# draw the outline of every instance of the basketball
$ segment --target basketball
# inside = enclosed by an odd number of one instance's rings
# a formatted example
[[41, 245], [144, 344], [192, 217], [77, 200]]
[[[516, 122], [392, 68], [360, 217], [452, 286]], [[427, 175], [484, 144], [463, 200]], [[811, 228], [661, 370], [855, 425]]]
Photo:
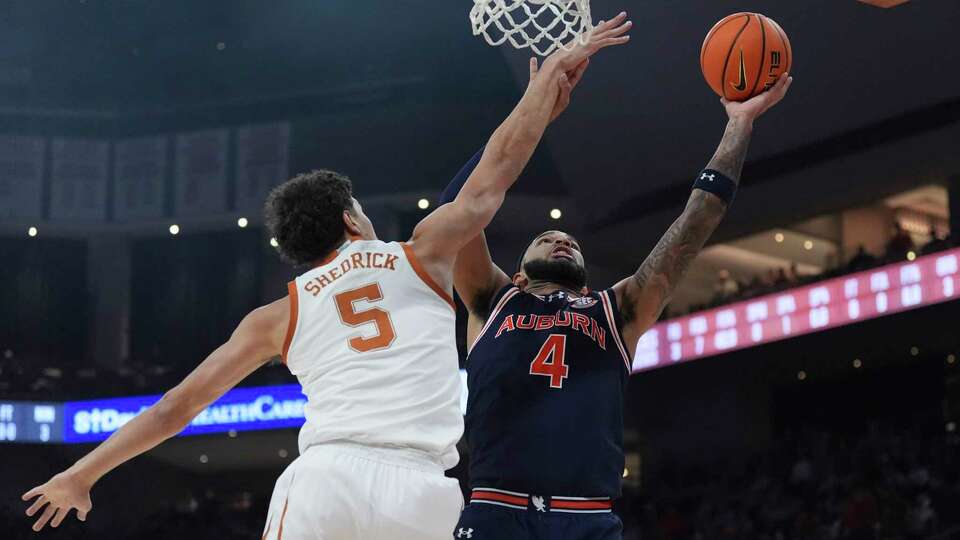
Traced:
[[753, 13], [736, 13], [723, 18], [708, 33], [702, 46], [700, 58], [702, 72], [708, 84], [719, 95], [731, 101], [744, 101], [764, 91], [775, 83], [781, 74], [790, 70], [793, 58], [790, 42], [784, 30], [773, 20], [761, 14]]

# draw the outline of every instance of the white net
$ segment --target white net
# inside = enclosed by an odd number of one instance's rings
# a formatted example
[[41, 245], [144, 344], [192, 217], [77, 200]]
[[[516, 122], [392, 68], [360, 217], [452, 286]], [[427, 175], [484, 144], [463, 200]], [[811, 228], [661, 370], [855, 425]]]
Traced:
[[577, 39], [585, 40], [593, 26], [591, 17], [589, 0], [473, 0], [474, 4], [471, 10], [470, 15], [474, 35], [482, 34], [489, 44], [496, 46], [508, 41], [518, 49], [529, 47], [542, 57], [552, 53], [557, 47], [568, 48], [575, 44]]

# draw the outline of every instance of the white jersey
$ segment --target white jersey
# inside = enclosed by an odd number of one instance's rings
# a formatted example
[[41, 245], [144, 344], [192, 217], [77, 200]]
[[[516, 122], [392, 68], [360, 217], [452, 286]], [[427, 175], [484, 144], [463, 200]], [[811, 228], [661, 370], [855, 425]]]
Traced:
[[290, 282], [291, 320], [284, 348], [284, 361], [299, 381], [307, 397], [306, 420], [298, 440], [301, 454], [312, 446], [326, 442], [343, 441], [375, 446], [408, 448], [427, 453], [445, 468], [451, 468], [460, 460], [455, 446], [463, 432], [458, 354], [455, 339], [455, 311], [452, 299], [423, 269], [410, 247], [403, 243], [359, 240], [346, 242], [323, 263]]

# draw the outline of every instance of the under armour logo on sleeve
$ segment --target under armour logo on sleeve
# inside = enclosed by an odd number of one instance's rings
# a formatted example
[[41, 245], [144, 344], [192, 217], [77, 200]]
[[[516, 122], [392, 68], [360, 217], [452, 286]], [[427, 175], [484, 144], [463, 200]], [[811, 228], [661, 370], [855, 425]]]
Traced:
[[466, 529], [464, 528], [459, 528], [457, 535], [457, 538], [465, 538], [470, 539], [472, 538], [473, 528]]

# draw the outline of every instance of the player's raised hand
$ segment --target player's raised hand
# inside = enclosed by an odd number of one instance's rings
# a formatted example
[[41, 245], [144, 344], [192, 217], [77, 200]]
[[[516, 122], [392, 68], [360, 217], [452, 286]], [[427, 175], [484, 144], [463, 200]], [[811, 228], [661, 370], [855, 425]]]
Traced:
[[629, 41], [630, 36], [625, 34], [632, 28], [632, 21], [627, 21], [627, 12], [622, 12], [609, 21], [601, 21], [592, 31], [585, 41], [577, 39], [574, 44], [569, 50], [561, 48], [548, 57], [544, 63], [544, 68], [555, 66], [564, 72], [568, 74], [579, 66], [584, 61], [600, 50], [607, 47], [625, 44]]
[[[550, 117], [550, 122], [552, 122], [566, 109], [570, 102], [572, 92], [575, 88], [582, 78], [589, 64], [589, 58], [587, 58], [572, 70], [559, 79], [559, 85], [560, 91]], [[537, 57], [530, 58], [530, 79], [529, 84], [532, 85], [539, 72]]]
[[785, 96], [793, 82], [793, 78], [787, 73], [783, 73], [773, 87], [746, 101], [742, 102], [729, 101], [721, 97], [721, 102], [724, 106], [728, 115], [731, 119], [736, 118], [747, 120], [751, 122], [782, 100]]
[[92, 508], [92, 504], [90, 496], [90, 486], [67, 471], [56, 475], [43, 485], [35, 487], [22, 495], [22, 501], [28, 501], [36, 499], [26, 511], [26, 515], [32, 517], [43, 508], [43, 512], [31, 528], [35, 531], [41, 531], [48, 523], [54, 528], [58, 527], [73, 509], [77, 509], [77, 518], [81, 521], [85, 521], [87, 514]]

